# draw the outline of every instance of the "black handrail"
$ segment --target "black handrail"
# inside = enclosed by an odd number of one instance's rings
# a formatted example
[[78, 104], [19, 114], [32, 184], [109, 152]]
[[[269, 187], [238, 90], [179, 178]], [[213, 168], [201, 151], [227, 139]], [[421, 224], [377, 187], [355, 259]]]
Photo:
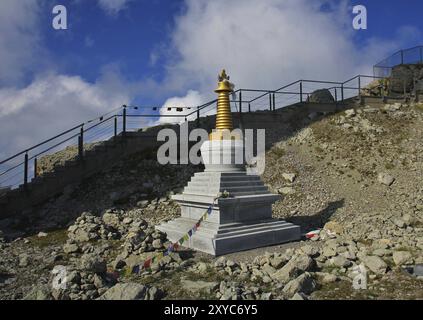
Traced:
[[[78, 125], [61, 133], [43, 141], [0, 162], [0, 166], [22, 155], [25, 155], [25, 161], [18, 164], [0, 173], [0, 177], [24, 164], [25, 166], [25, 176], [27, 179], [28, 173], [28, 161], [32, 160], [36, 161], [37, 157], [77, 137], [78, 137], [79, 150], [80, 156], [82, 156], [84, 139], [84, 133], [88, 132], [111, 120], [115, 123], [111, 124], [109, 128], [114, 127], [114, 136], [117, 136], [117, 122], [118, 118], [122, 118], [122, 135], [125, 136], [126, 126], [126, 119], [134, 117], [147, 118], [178, 118], [185, 117], [185, 121], [190, 116], [196, 114], [198, 124], [200, 114], [215, 104], [218, 99], [214, 99], [199, 106], [192, 107], [186, 106], [173, 108], [190, 111], [179, 115], [155, 114], [127, 114], [127, 110], [134, 109], [134, 110], [145, 109], [162, 110], [164, 107], [142, 106], [123, 106], [109, 112], [102, 116]], [[337, 90], [341, 89], [342, 101], [344, 97], [344, 90], [359, 90], [360, 96], [361, 84], [361, 78], [370, 78], [379, 79], [384, 77], [369, 76], [365, 75], [358, 75], [344, 82], [303, 79], [292, 82], [275, 90], [255, 89], [237, 89], [233, 94], [238, 94], [238, 100], [230, 102], [239, 103], [239, 112], [242, 113], [242, 104], [248, 103], [248, 110], [251, 111], [251, 103], [269, 95], [269, 104], [270, 110], [276, 110], [276, 95], [288, 95], [292, 96], [299, 95], [302, 103], [304, 95], [308, 96], [312, 92], [303, 91], [303, 83], [331, 84], [335, 85], [328, 90], [335, 90], [335, 97], [337, 94]], [[77, 130], [80, 129], [80, 131], [49, 147], [29, 157], [28, 153], [33, 150]], [[257, 93], [260, 94], [250, 100], [241, 98], [243, 92]], [[345, 86], [345, 84], [359, 78], [359, 87]], [[300, 83], [299, 92], [294, 90], [283, 90]], [[98, 119], [99, 122], [89, 126], [85, 127]]]

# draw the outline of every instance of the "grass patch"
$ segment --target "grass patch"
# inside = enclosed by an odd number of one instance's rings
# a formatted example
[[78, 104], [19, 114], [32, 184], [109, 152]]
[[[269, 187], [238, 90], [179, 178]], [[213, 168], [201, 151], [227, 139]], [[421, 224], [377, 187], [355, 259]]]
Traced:
[[62, 245], [66, 243], [67, 239], [67, 229], [63, 229], [54, 231], [48, 233], [46, 237], [39, 237], [36, 235], [28, 238], [33, 245], [38, 247], [41, 248], [47, 247], [51, 245]]

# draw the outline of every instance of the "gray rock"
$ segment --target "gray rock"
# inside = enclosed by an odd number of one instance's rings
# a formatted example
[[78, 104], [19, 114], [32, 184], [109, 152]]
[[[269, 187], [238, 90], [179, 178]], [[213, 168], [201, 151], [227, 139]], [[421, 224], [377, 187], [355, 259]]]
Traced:
[[350, 109], [345, 111], [345, 115], [347, 118], [351, 118], [355, 116], [356, 115], [356, 111], [354, 109]]
[[377, 274], [385, 274], [387, 271], [388, 267], [386, 263], [380, 258], [376, 256], [366, 256], [362, 258], [362, 260], [367, 268], [368, 267], [372, 272], [373, 272]]
[[300, 292], [298, 293], [299, 292], [295, 293], [293, 297], [289, 300], [298, 301], [308, 300], [307, 296], [304, 294]]
[[217, 289], [219, 287], [219, 283], [217, 282], [208, 282], [199, 280], [193, 281], [185, 279], [184, 278], [181, 282], [182, 288], [186, 291], [194, 293], [203, 292], [210, 293]]
[[341, 256], [337, 256], [335, 257], [330, 259], [330, 263], [334, 266], [341, 268], [346, 268], [352, 265], [352, 262], [345, 258], [346, 257]]
[[28, 294], [24, 296], [23, 300], [49, 300], [52, 298], [50, 294], [50, 291], [47, 285], [40, 285], [32, 288], [32, 289]]
[[301, 248], [302, 252], [303, 252], [307, 255], [311, 257], [315, 257], [319, 255], [319, 250], [316, 248], [310, 245], [306, 245], [302, 247]]
[[297, 176], [295, 173], [283, 173], [282, 176], [284, 179], [292, 183], [294, 182]]
[[119, 283], [114, 286], [108, 290], [101, 296], [97, 300], [144, 300], [148, 289], [146, 286], [136, 283]]
[[412, 263], [412, 256], [410, 252], [404, 251], [397, 251], [393, 253], [393, 260], [396, 265], [403, 265], [408, 263]]
[[118, 215], [114, 213], [109, 212], [105, 212], [107, 213], [104, 213], [102, 219], [105, 224], [109, 226], [115, 227], [115, 228], [119, 227], [120, 223], [120, 220]]
[[296, 192], [294, 188], [292, 187], [282, 187], [284, 188], [280, 188], [278, 191], [280, 194], [287, 195], [295, 194]]
[[333, 103], [335, 100], [331, 93], [328, 89], [319, 89], [321, 90], [317, 90], [312, 93], [311, 94], [307, 100], [307, 102], [316, 103]]
[[310, 273], [306, 272], [305, 273], [301, 275], [295, 279], [290, 281], [283, 289], [284, 293], [290, 296], [292, 296], [296, 293], [300, 292], [306, 294], [310, 294], [314, 291], [315, 291], [317, 287], [317, 283], [316, 282], [313, 278]]
[[301, 255], [292, 259], [282, 268], [272, 275], [272, 278], [284, 283], [288, 282], [291, 278], [299, 276], [303, 272], [311, 270], [315, 265], [314, 260], [309, 257], [310, 256], [305, 255]]
[[107, 268], [106, 262], [95, 254], [84, 254], [81, 258], [80, 260], [79, 267], [81, 270], [86, 271], [97, 273], [102, 273], [106, 272]]
[[163, 244], [161, 240], [159, 239], [157, 239], [152, 242], [152, 246], [156, 249], [161, 249], [163, 246]]
[[395, 178], [390, 175], [386, 173], [379, 173], [378, 176], [378, 182], [387, 186], [391, 186], [394, 183], [395, 179]]
[[30, 258], [28, 254], [22, 253], [24, 254], [19, 255], [19, 266], [21, 267], [25, 267], [29, 265], [30, 263]]
[[64, 253], [68, 254], [75, 253], [79, 251], [79, 249], [78, 245], [70, 243], [66, 243], [63, 247], [63, 249]]

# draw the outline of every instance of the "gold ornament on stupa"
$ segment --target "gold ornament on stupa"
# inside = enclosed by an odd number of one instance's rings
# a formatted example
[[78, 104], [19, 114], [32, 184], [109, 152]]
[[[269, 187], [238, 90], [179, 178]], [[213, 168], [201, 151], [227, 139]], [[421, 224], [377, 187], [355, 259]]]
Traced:
[[233, 92], [234, 86], [233, 84], [229, 82], [230, 78], [226, 73], [224, 68], [218, 76], [218, 87], [215, 91], [218, 95], [217, 107], [216, 122], [216, 128], [209, 136], [210, 140], [221, 140], [225, 138], [233, 129], [233, 125], [231, 109], [230, 104], [230, 94]]

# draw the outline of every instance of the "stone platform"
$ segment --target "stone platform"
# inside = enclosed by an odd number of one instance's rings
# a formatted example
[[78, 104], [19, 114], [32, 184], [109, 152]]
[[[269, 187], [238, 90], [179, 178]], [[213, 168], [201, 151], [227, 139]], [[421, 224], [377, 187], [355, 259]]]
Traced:
[[300, 239], [300, 227], [282, 220], [272, 219], [272, 204], [280, 198], [280, 196], [271, 194], [264, 185], [259, 176], [249, 175], [244, 171], [240, 171], [238, 167], [233, 173], [226, 167], [223, 173], [215, 170], [209, 171], [207, 171], [195, 174], [182, 193], [172, 197], [181, 207], [181, 217], [157, 227], [160, 231], [166, 232], [170, 241], [177, 241], [195, 225], [219, 193], [225, 191], [229, 192], [230, 198], [220, 198], [214, 203], [212, 212], [208, 219], [202, 222], [198, 231], [183, 245], [191, 248], [217, 256], [229, 253], [241, 251], [265, 246], [269, 246]]

